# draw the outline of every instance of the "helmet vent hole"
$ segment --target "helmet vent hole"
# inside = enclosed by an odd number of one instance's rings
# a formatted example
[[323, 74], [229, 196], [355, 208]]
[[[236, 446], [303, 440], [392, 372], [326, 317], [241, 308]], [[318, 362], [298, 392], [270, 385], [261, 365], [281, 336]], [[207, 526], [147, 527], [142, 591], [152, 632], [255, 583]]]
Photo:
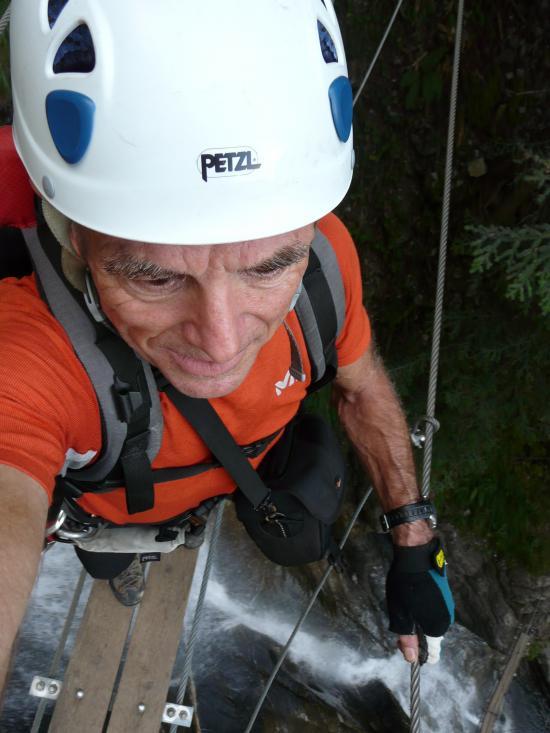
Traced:
[[54, 74], [71, 72], [82, 73], [87, 73], [92, 71], [95, 65], [95, 51], [93, 42], [90, 31], [87, 25], [81, 24], [74, 29], [63, 41], [58, 49], [54, 59], [53, 68]]
[[67, 4], [68, 0], [48, 0], [48, 21], [51, 29], [53, 27], [65, 5]]
[[334, 42], [330, 34], [323, 24], [319, 20], [317, 22], [320, 44], [323, 57], [326, 63], [331, 63], [338, 62], [338, 56]]

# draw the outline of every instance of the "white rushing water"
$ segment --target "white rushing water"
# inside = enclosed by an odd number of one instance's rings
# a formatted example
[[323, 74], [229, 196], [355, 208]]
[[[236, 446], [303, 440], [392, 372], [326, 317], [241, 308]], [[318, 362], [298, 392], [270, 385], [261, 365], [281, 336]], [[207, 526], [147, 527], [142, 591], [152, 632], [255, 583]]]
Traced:
[[[303, 665], [329, 689], [363, 686], [375, 680], [382, 682], [397, 698], [404, 711], [408, 711], [410, 688], [410, 667], [399, 652], [383, 657], [369, 657], [368, 650], [349, 646], [329, 632], [313, 633], [307, 630], [298, 632], [292, 644], [289, 657], [297, 666]], [[444, 653], [440, 664], [423, 666], [421, 679], [423, 720], [427, 730], [433, 733], [472, 733], [479, 731], [483, 711], [481, 705], [484, 694], [480, 694], [473, 679], [463, 670], [458, 674], [451, 654]], [[206, 602], [219, 611], [224, 620], [222, 625], [217, 624], [217, 632], [224, 634], [240, 626], [244, 626], [284, 646], [293, 629], [297, 613], [282, 615], [279, 610], [246, 606], [230, 595], [226, 587], [216, 579], [209, 584]], [[448, 649], [471, 635], [464, 629], [456, 626], [446, 639]], [[495, 730], [501, 733], [513, 733], [514, 727], [507, 716]]]
[[[346, 694], [377, 679], [391, 690], [404, 710], [408, 710], [409, 684], [409, 668], [398, 652], [382, 657], [380, 649], [369, 648], [367, 641], [356, 643], [336, 628], [333, 621], [319, 612], [295, 638], [289, 658], [308, 680], [313, 680], [320, 699], [333, 705], [336, 711], [346, 715]], [[20, 733], [30, 729], [29, 721], [37, 704], [27, 693], [33, 674], [47, 674], [80, 570], [80, 566], [70, 546], [57, 545], [45, 556], [41, 575], [35, 587], [22, 631], [15, 673], [10, 683], [4, 713], [0, 723], [2, 733]], [[197, 666], [207, 664], [211, 675], [213, 654], [222, 653], [234, 633], [243, 627], [265, 638], [265, 644], [271, 648], [285, 643], [301, 610], [300, 604], [273, 593], [274, 604], [265, 605], [265, 595], [256, 594], [254, 574], [250, 574], [248, 592], [242, 593], [243, 574], [240, 575], [240, 588], [235, 588], [222, 563], [209, 586], [201, 636], [206, 642], [198, 645], [210, 652], [207, 660], [199, 658]], [[478, 689], [471, 673], [463, 664], [465, 657], [471, 660], [473, 652], [482, 651], [485, 645], [465, 629], [456, 625], [446, 637], [442, 661], [434, 666], [424, 665], [422, 672], [423, 730], [432, 733], [473, 733], [479, 729], [484, 704], [490, 691]], [[503, 733], [528, 730], [513, 725], [511, 711], [506, 707], [506, 719], [494, 730]], [[189, 611], [191, 611], [198, 592], [198, 583], [194, 582]], [[487, 663], [480, 652], [475, 658], [480, 670]], [[77, 618], [81, 613], [90, 585], [88, 580]], [[200, 564], [204, 563], [205, 553], [201, 553]], [[543, 730], [531, 727], [529, 731]], [[222, 733], [239, 733], [227, 730]]]

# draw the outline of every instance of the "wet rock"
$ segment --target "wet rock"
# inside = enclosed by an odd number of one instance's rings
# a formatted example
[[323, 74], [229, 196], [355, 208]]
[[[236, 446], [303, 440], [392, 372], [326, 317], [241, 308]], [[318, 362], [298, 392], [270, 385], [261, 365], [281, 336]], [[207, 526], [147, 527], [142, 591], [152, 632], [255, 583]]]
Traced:
[[443, 524], [439, 529], [445, 545], [449, 568], [449, 576], [456, 602], [458, 621], [500, 651], [505, 652], [512, 643], [518, 631], [518, 617], [511, 604], [510, 593], [505, 590], [501, 569], [493, 556], [481, 541], [460, 536], [451, 525]]

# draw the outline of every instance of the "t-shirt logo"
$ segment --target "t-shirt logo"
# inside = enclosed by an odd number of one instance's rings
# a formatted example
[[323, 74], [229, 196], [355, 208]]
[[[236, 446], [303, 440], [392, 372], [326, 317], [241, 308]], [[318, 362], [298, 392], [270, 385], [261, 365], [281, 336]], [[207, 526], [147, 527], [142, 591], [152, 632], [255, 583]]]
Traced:
[[290, 373], [288, 370], [283, 380], [275, 382], [275, 388], [276, 396], [279, 397], [282, 393], [282, 391], [288, 387], [290, 387], [294, 384], [296, 380]]

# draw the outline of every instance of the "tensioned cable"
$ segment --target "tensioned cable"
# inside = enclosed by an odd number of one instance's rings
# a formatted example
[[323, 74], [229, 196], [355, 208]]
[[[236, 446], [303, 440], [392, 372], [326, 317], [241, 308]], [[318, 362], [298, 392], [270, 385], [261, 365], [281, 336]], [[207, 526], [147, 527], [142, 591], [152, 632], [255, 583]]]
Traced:
[[[303, 624], [312, 608], [318, 596], [334, 567], [334, 564], [329, 564], [325, 571], [308, 604], [302, 613], [278, 659], [254, 710], [244, 733], [250, 733], [279, 670], [283, 663], [288, 653], [293, 640]], [[361, 500], [354, 513], [338, 546], [340, 550], [342, 550], [357, 519], [365, 504], [374, 489], [370, 486]]]
[[11, 11], [11, 3], [10, 3], [2, 15], [0, 19], [0, 37], [6, 29], [9, 23]]
[[[57, 648], [48, 672], [48, 677], [55, 678], [57, 675], [62, 656], [72, 624], [87, 574], [86, 570], [82, 567], [75, 589], [71, 603], [64, 624]], [[38, 733], [48, 703], [48, 699], [42, 698], [37, 708], [30, 733]]]
[[[435, 411], [443, 306], [450, 206], [453, 160], [455, 127], [463, 18], [463, 0], [459, 0], [458, 5], [455, 40], [447, 145], [441, 225], [438, 269], [430, 370], [426, 416], [433, 419]], [[426, 498], [430, 491], [430, 478], [432, 458], [433, 425], [427, 421], [426, 428], [426, 438], [424, 446], [422, 489], [422, 495]]]
[[403, 2], [403, 0], [399, 0], [377, 49], [373, 58], [353, 99], [353, 105], [355, 105], [365, 86], [371, 74], [393, 25]]
[[[455, 127], [462, 35], [464, 0], [458, 0], [458, 5], [456, 26], [448, 130], [441, 227], [438, 269], [431, 358], [427, 406], [426, 437], [424, 447], [422, 489], [422, 497], [427, 498], [430, 491], [430, 478], [432, 458], [433, 430], [432, 420], [435, 416], [435, 408], [444, 294], [444, 288], [446, 264], [453, 162]], [[410, 733], [420, 733], [420, 666], [417, 661], [411, 665], [411, 702]]]
[[[215, 508], [215, 518], [211, 536], [209, 541], [209, 545], [207, 557], [189, 636], [186, 647], [184, 661], [181, 678], [176, 697], [176, 704], [183, 705], [185, 695], [188, 682], [190, 675], [194, 648], [203, 613], [204, 601], [220, 532], [225, 504], [225, 500], [223, 498]], [[178, 725], [170, 725], [170, 733], [178, 733]]]

